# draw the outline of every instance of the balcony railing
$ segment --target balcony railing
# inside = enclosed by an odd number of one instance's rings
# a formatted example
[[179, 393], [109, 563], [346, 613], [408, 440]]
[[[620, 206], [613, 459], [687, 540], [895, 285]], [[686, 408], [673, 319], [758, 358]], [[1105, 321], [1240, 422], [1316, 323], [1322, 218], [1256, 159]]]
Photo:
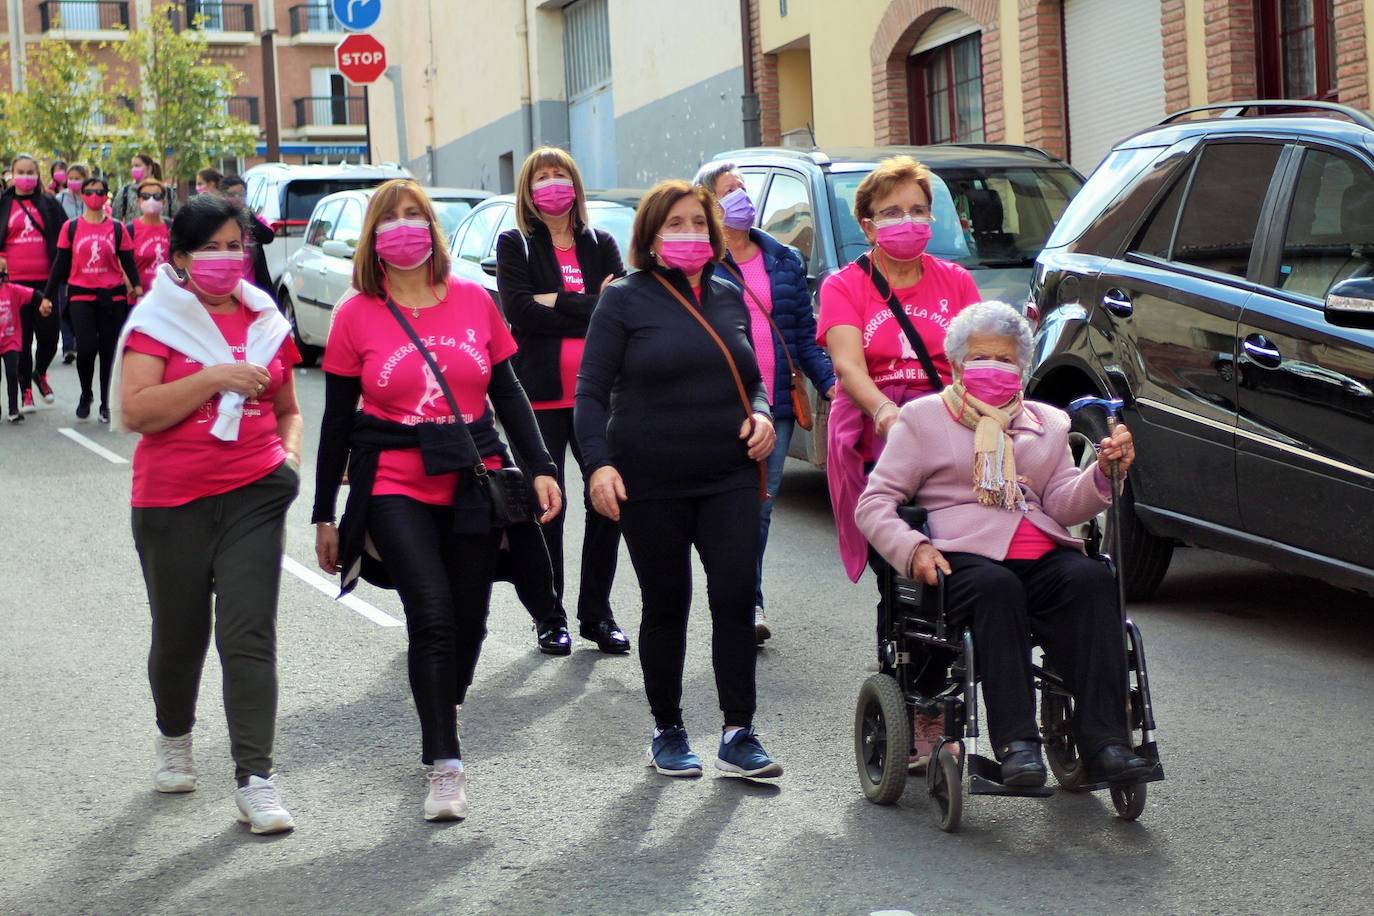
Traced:
[[44, 33], [58, 29], [78, 31], [96, 31], [122, 29], [127, 30], [130, 26], [129, 3], [124, 0], [45, 0], [38, 5], [40, 20], [40, 30]]
[[175, 29], [196, 28], [208, 33], [222, 32], [255, 33], [255, 17], [254, 4], [249, 2], [222, 2], [218, 0], [185, 0], [185, 2], [168, 7], [168, 14]]
[[259, 106], [259, 97], [243, 96], [235, 96], [226, 99], [226, 110], [230, 117], [260, 127]]
[[338, 126], [357, 126], [361, 127], [365, 125], [364, 100], [362, 96], [334, 96], [330, 97], [304, 97], [294, 99], [295, 115], [295, 124], [297, 128]]
[[312, 32], [343, 32], [342, 28], [332, 11], [331, 4], [317, 2], [297, 5], [289, 8], [290, 35], [294, 36]]

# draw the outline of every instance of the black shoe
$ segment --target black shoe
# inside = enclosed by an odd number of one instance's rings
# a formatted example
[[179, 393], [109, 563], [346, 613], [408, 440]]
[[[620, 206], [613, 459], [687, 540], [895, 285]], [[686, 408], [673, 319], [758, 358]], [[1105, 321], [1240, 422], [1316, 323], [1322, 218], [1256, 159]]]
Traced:
[[92, 400], [92, 396], [83, 394], [79, 399], [78, 405], [75, 412], [77, 418], [83, 420], [89, 418]]
[[537, 634], [537, 643], [539, 651], [547, 655], [566, 656], [571, 653], [571, 637], [565, 620], [560, 618], [548, 621], [536, 628]]
[[110, 415], [108, 407], [103, 404], [99, 409], [98, 415], [99, 415], [100, 422], [108, 424], [110, 420]]
[[1103, 748], [1093, 760], [1092, 771], [1099, 779], [1112, 783], [1135, 783], [1150, 775], [1153, 769], [1150, 762], [1136, 753], [1124, 743], [1112, 743]]
[[74, 350], [64, 350], [62, 361], [64, 365], [69, 365], [76, 361], [77, 355]]
[[1044, 786], [1046, 782], [1046, 768], [1042, 758], [1040, 742], [1028, 740], [1018, 740], [1000, 748], [998, 756], [1001, 763], [1001, 781], [1006, 786], [1016, 788], [1036, 788]]
[[630, 650], [630, 642], [612, 618], [608, 618], [592, 623], [581, 623], [579, 627], [580, 637], [596, 642], [602, 652], [610, 654], [624, 654]]

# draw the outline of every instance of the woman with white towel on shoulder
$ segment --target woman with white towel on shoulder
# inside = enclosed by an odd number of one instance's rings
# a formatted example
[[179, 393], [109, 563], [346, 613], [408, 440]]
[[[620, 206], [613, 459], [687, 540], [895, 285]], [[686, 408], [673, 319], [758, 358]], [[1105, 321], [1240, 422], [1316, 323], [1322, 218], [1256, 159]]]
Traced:
[[199, 683], [213, 625], [223, 671], [225, 708], [237, 782], [237, 818], [257, 834], [291, 830], [295, 823], [280, 802], [272, 761], [277, 699], [275, 628], [286, 512], [298, 493], [302, 425], [292, 371], [300, 359], [287, 324], [268, 295], [241, 281], [250, 214], [217, 196], [198, 196], [179, 210], [170, 228], [171, 263], [158, 268], [150, 290], [130, 315], [116, 350], [113, 427], [143, 434], [133, 457], [132, 526], [153, 616], [148, 670], [157, 717], [155, 788], [163, 793], [189, 792], [197, 787], [190, 743]]

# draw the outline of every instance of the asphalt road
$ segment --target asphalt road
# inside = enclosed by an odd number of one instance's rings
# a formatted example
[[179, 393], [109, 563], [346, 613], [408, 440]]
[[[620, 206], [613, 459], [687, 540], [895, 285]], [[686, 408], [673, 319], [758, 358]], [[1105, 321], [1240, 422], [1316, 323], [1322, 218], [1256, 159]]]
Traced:
[[[1374, 888], [1374, 809], [1368, 798], [1374, 778], [1374, 600], [1200, 550], [1182, 551], [1156, 601], [1132, 609], [1146, 636], [1167, 780], [1151, 787], [1147, 812], [1133, 825], [1116, 820], [1107, 797], [1060, 794], [1050, 800], [968, 799], [962, 831], [946, 836], [934, 825], [920, 779], [889, 809], [868, 804], [856, 783], [851, 734], [855, 692], [870, 669], [872, 585], [850, 586], [836, 558], [821, 474], [793, 462], [775, 518], [767, 581], [776, 636], [759, 660], [759, 733], [787, 770], [776, 788], [722, 778], [670, 781], [639, 766], [651, 725], [636, 659], [604, 657], [585, 642], [566, 660], [537, 655], [527, 619], [508, 585], [497, 586], [486, 646], [462, 724], [473, 816], [461, 825], [437, 826], [422, 821], [418, 729], [406, 682], [404, 628], [381, 626], [289, 574], [283, 581], [280, 620], [281, 705], [276, 758], [286, 801], [300, 825], [290, 836], [255, 838], [231, 820], [232, 777], [213, 651], [206, 667], [196, 745], [202, 788], [188, 796], [161, 797], [151, 790], [153, 719], [145, 672], [149, 615], [128, 526], [128, 464], [114, 464], [58, 431], [71, 427], [117, 456], [131, 457], [135, 441], [73, 420], [74, 372], [54, 369], [59, 403], [0, 433], [0, 913], [845, 913], [1015, 913], [1368, 912]], [[706, 757], [720, 723], [709, 661], [704, 588], [699, 588], [686, 676], [687, 728]], [[292, 511], [287, 555], [313, 568], [308, 495]], [[637, 588], [627, 559], [614, 593], [620, 621], [637, 637]], [[312, 371], [299, 377], [308, 429], [321, 415], [321, 378]], [[402, 618], [395, 595], [362, 586], [358, 595], [389, 618]], [[576, 545], [580, 504], [568, 530]]]

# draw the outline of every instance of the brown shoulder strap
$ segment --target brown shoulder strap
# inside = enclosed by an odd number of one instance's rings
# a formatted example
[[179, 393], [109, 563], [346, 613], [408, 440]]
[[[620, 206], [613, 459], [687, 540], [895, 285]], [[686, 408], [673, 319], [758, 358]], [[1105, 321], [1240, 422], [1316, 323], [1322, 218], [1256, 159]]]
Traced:
[[769, 311], [750, 287], [743, 276], [742, 271], [722, 260], [721, 265], [738, 281], [745, 292], [754, 301], [760, 312], [768, 322], [772, 330], [777, 336], [789, 368], [789, 375], [795, 376], [797, 372], [787, 344]]

